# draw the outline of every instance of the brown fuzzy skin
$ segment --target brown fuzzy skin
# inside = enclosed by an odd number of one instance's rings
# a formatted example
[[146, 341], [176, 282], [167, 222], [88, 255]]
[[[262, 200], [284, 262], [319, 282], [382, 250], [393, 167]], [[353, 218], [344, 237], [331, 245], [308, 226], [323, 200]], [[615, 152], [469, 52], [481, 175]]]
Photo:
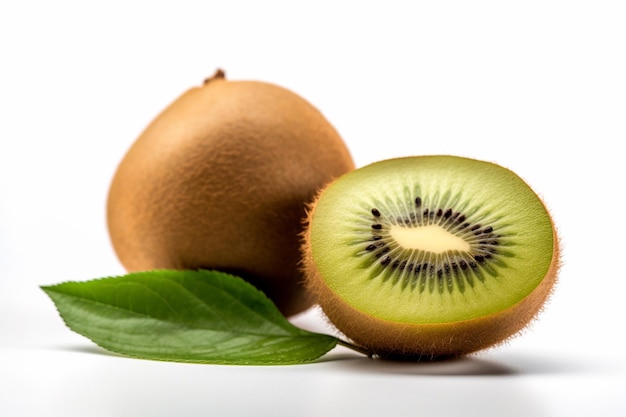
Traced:
[[354, 164], [347, 148], [337, 132], [317, 109], [293, 92], [268, 83], [249, 81], [228, 81], [220, 70], [201, 87], [190, 89], [171, 104], [146, 128], [121, 161], [110, 186], [107, 205], [107, 220], [111, 241], [120, 261], [129, 272], [163, 268], [182, 269], [211, 268], [238, 274], [264, 291], [285, 315], [294, 315], [313, 304], [303, 288], [300, 268], [299, 235], [302, 231], [306, 203], [310, 202], [318, 190], [335, 178], [353, 169]]
[[[500, 344], [523, 330], [536, 316], [541, 310], [549, 297], [556, 282], [560, 263], [559, 241], [555, 230], [552, 262], [543, 280], [530, 294], [514, 306], [495, 314], [465, 321], [436, 324], [415, 324], [394, 322], [376, 318], [356, 309], [341, 299], [326, 285], [315, 264], [311, 251], [310, 235], [308, 227], [303, 234], [303, 268], [307, 278], [306, 283], [309, 290], [315, 296], [325, 315], [336, 328], [364, 351], [381, 358], [405, 360], [442, 360], [461, 356]], [[308, 225], [312, 220], [315, 203], [308, 209]]]

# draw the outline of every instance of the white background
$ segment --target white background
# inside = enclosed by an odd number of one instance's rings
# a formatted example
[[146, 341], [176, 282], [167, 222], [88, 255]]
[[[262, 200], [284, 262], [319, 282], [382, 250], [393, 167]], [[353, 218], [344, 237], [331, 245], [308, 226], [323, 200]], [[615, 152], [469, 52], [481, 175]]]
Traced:
[[[623, 202], [625, 173], [622, 142], [626, 136], [626, 6], [620, 1], [573, 1], [305, 2], [271, 1], [81, 2], [61, 1], [3, 1], [0, 5], [0, 414], [4, 416], [136, 416], [140, 415], [403, 416], [622, 416], [626, 415], [626, 345], [623, 338], [626, 287]], [[124, 273], [108, 241], [104, 209], [109, 182], [126, 149], [155, 115], [186, 89], [198, 84], [220, 66], [230, 79], [255, 79], [277, 83], [304, 96], [325, 114], [345, 139], [359, 167], [383, 158], [420, 154], [455, 154], [493, 161], [517, 171], [546, 201], [560, 230], [564, 263], [557, 290], [541, 317], [528, 331], [508, 344], [458, 362], [438, 364], [389, 364], [358, 358], [338, 348], [320, 364], [267, 368], [190, 365], [135, 360], [107, 354], [65, 327], [39, 285]], [[324, 331], [327, 327], [315, 310], [296, 319], [296, 324]]]

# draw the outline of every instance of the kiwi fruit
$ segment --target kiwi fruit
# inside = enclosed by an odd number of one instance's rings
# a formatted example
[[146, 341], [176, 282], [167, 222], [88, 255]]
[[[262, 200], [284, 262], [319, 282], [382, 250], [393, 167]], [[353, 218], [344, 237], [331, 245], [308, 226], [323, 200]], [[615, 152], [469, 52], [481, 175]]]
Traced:
[[435, 155], [399, 158], [377, 162], [349, 172], [327, 186], [310, 206], [303, 247], [307, 285], [331, 323], [356, 346], [380, 358], [430, 360], [457, 357], [496, 345], [519, 333], [541, 310], [554, 285], [559, 265], [559, 245], [552, 218], [542, 201], [518, 175], [496, 164], [457, 156]]
[[307, 309], [313, 302], [304, 289], [300, 260], [300, 235], [304, 227], [305, 207], [322, 187], [335, 178], [353, 169], [354, 164], [348, 149], [337, 131], [315, 107], [294, 92], [273, 84], [257, 81], [231, 81], [219, 70], [202, 85], [187, 90], [155, 118], [132, 145], [118, 166], [110, 185], [107, 203], [107, 225], [112, 245], [122, 265], [129, 271], [160, 269], [215, 269], [239, 275], [265, 292], [285, 315], [292, 315]]

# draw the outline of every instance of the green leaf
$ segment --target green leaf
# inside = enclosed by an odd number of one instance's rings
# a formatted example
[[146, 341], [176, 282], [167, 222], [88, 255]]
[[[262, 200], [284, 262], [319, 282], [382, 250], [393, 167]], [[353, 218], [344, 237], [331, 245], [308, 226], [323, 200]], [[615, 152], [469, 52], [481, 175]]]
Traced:
[[159, 270], [79, 282], [69, 282], [41, 287], [54, 302], [62, 318], [70, 329], [88, 338], [105, 349], [125, 355], [139, 358], [168, 361], [244, 365], [296, 364], [314, 361], [336, 346], [338, 340], [331, 336], [307, 331], [293, 326], [264, 294], [240, 278], [216, 271], [185, 271]]

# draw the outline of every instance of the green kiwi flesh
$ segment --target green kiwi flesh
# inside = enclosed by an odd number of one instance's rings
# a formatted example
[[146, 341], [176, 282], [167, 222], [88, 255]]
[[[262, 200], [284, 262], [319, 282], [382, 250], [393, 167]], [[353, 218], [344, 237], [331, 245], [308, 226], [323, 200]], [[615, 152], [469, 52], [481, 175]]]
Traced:
[[[346, 174], [322, 191], [310, 210], [304, 249], [308, 285], [331, 320], [340, 330], [366, 347], [386, 355], [441, 356], [463, 354], [500, 342], [523, 328], [542, 306], [551, 290], [558, 267], [558, 244], [551, 217], [540, 198], [517, 174], [496, 164], [467, 158], [443, 155], [400, 158], [374, 163]], [[457, 331], [465, 323], [481, 324], [472, 331], [480, 335], [480, 341], [467, 342], [459, 339], [473, 337]], [[416, 333], [404, 342], [390, 342], [391, 348], [377, 335], [371, 346], [367, 335], [388, 334], [384, 337], [401, 339], [411, 332]], [[397, 330], [398, 336], [372, 327], [374, 322]], [[433, 349], [426, 349], [419, 335], [429, 333], [425, 340]], [[508, 326], [496, 319], [507, 311]], [[523, 313], [514, 313], [517, 305], [524, 305]], [[433, 338], [449, 338], [438, 344]], [[446, 327], [456, 330], [451, 333], [442, 329]]]

